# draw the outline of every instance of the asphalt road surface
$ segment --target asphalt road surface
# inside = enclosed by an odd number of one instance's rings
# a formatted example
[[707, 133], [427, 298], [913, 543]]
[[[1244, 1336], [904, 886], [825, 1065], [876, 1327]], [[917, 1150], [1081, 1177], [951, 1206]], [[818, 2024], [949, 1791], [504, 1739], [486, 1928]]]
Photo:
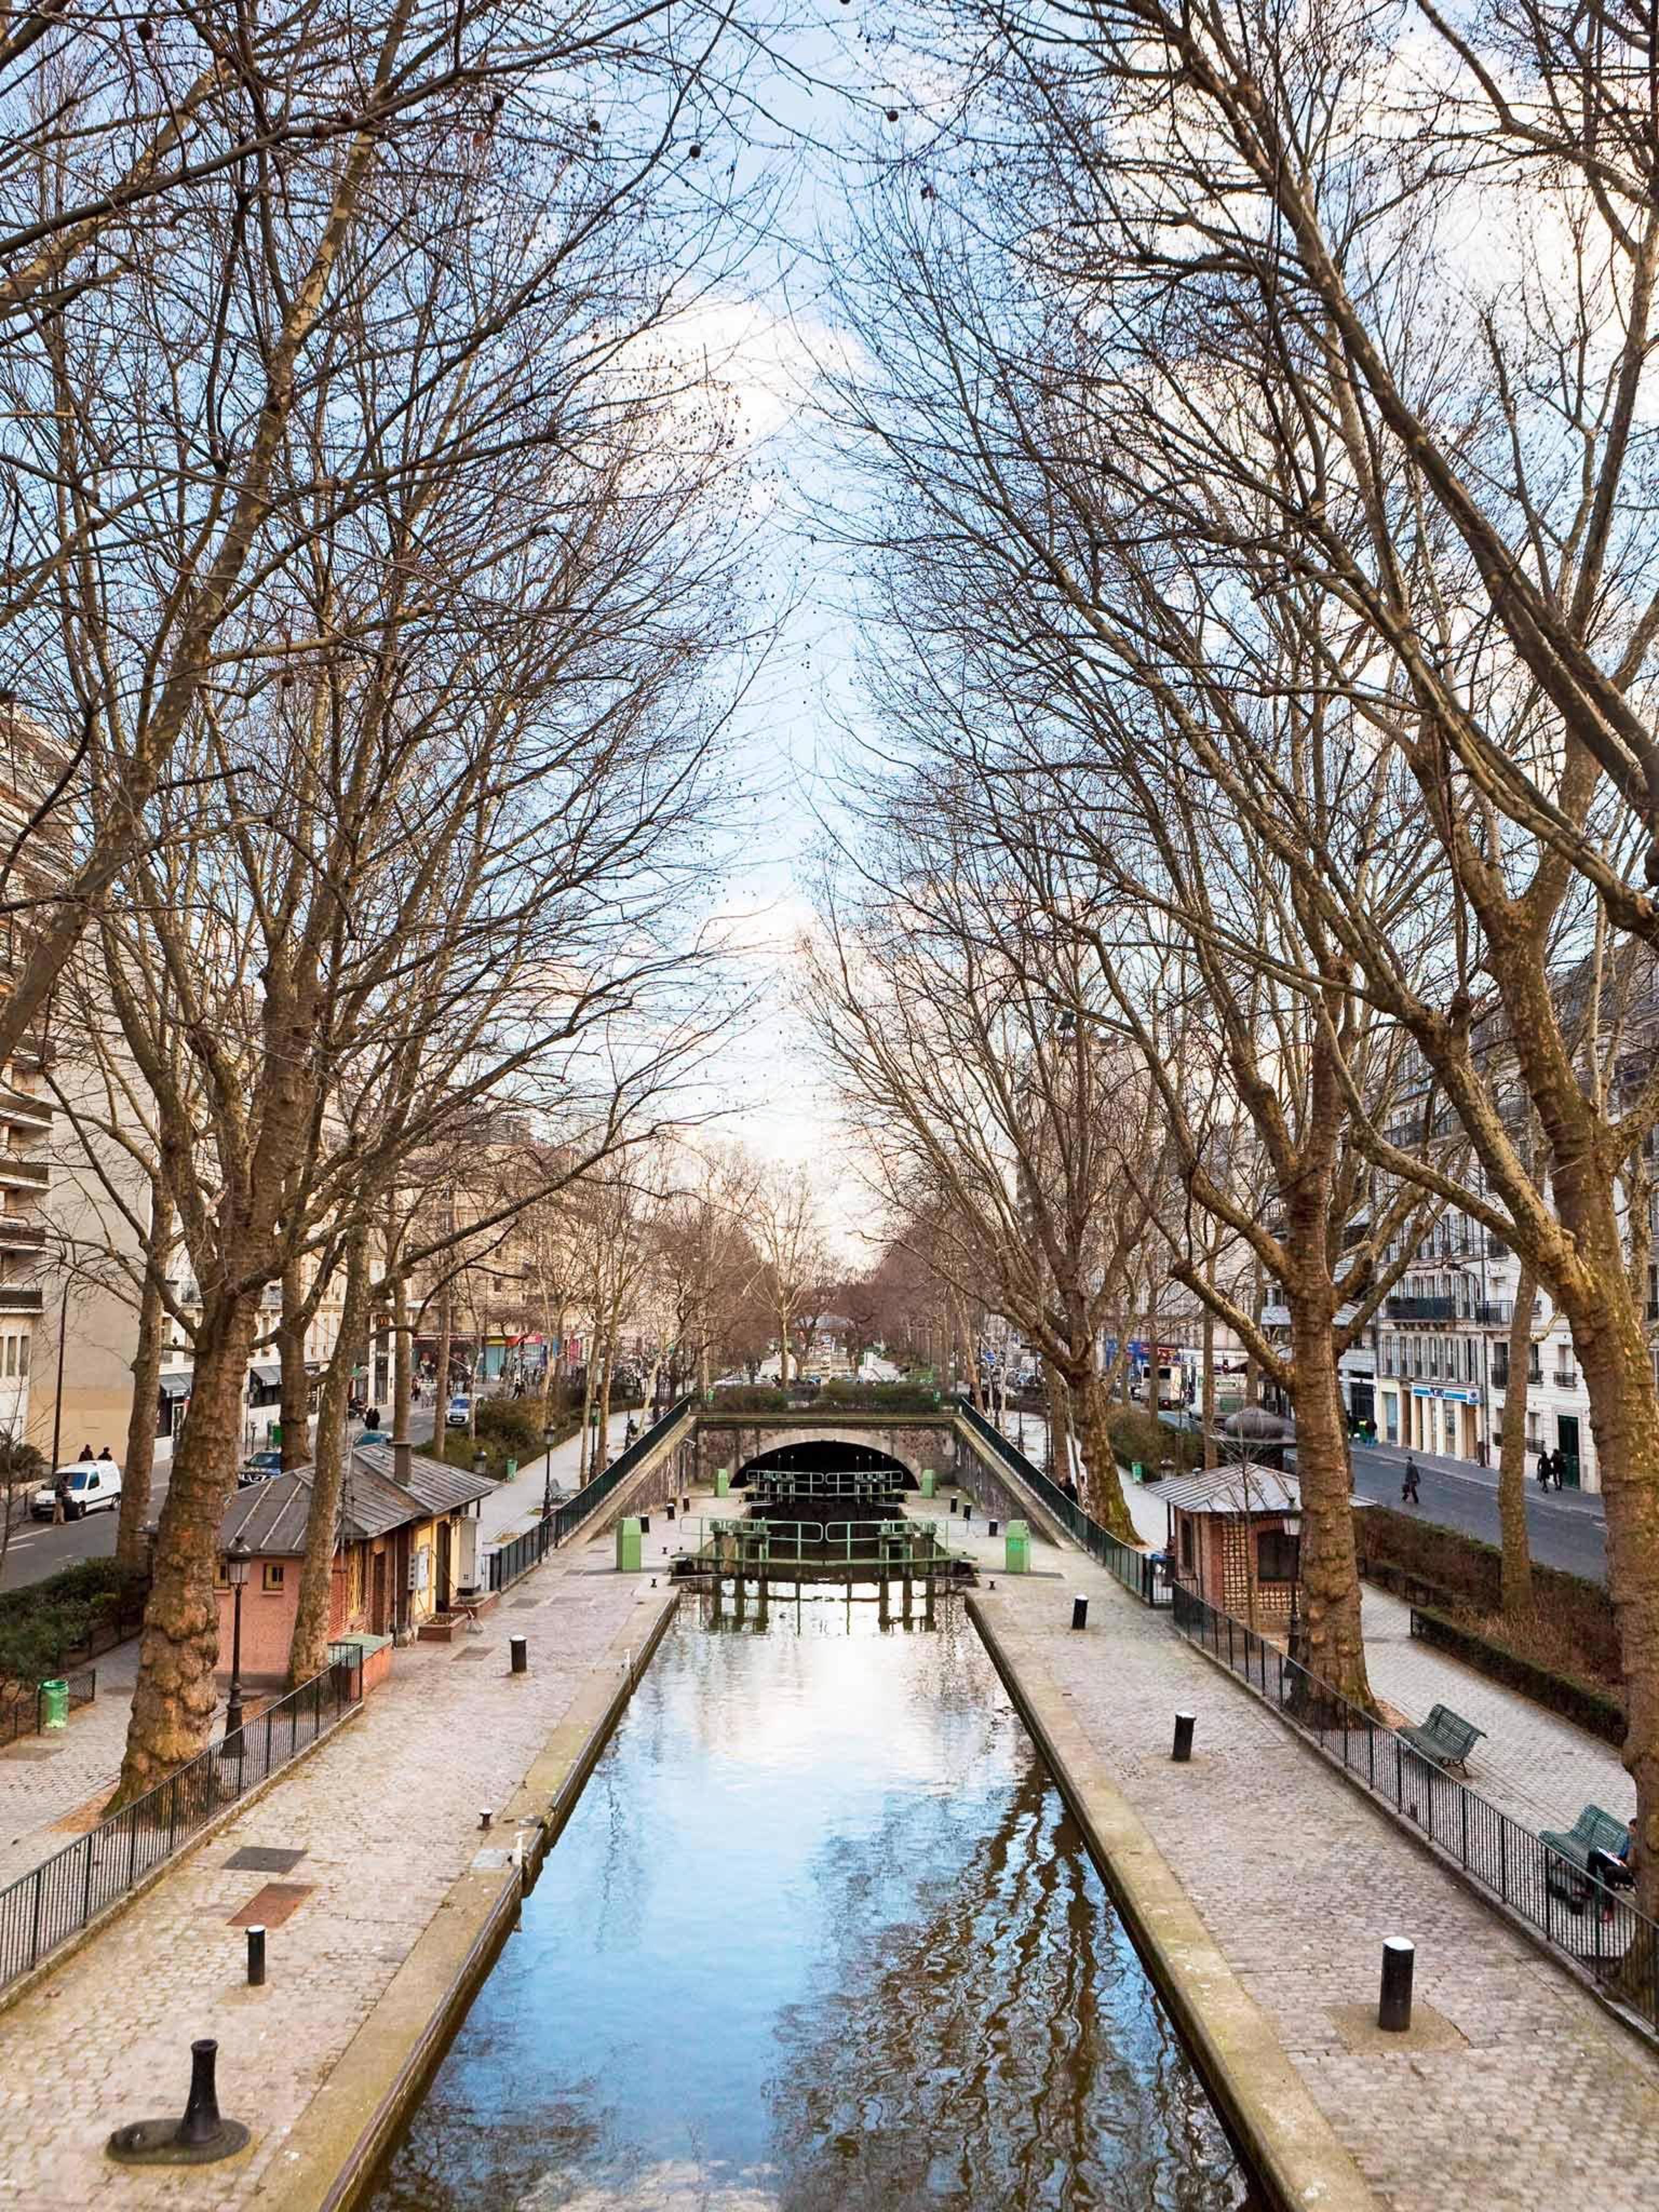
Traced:
[[[118, 1515], [107, 1510], [76, 1522], [57, 1524], [25, 1518], [15, 1523], [0, 1568], [0, 1589], [19, 1588], [41, 1579], [78, 1560], [113, 1556]], [[411, 1411], [410, 1433], [412, 1443], [425, 1443], [432, 1434], [433, 1411]], [[159, 1511], [166, 1492], [170, 1464], [165, 1461], [157, 1463], [152, 1487], [151, 1517]]]
[[[1401, 1485], [1405, 1454], [1398, 1449], [1355, 1447], [1352, 1451], [1355, 1494], [1495, 1544], [1500, 1540], [1495, 1472], [1471, 1467], [1453, 1473], [1441, 1462], [1418, 1455], [1421, 1502], [1415, 1507], [1401, 1504]], [[1606, 1582], [1604, 1517], [1601, 1498], [1569, 1491], [1542, 1492], [1530, 1474], [1528, 1481], [1528, 1521], [1533, 1559], [1597, 1582]]]

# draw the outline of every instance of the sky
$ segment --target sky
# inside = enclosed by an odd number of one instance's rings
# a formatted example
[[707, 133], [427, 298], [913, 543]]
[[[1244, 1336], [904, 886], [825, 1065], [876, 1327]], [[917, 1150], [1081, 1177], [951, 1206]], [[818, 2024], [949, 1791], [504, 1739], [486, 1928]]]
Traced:
[[[809, 1164], [823, 1187], [827, 1221], [853, 1261], [867, 1256], [879, 1222], [813, 1053], [806, 1020], [795, 1002], [804, 983], [798, 943], [812, 928], [811, 874], [826, 839], [844, 827], [837, 793], [872, 732], [858, 684], [859, 637], [847, 614], [855, 578], [813, 530], [809, 507], [856, 496], [856, 465], [835, 455], [815, 405], [817, 372], [846, 365], [853, 341], [837, 324], [824, 262], [860, 184], [927, 128], [926, 86], [902, 80], [892, 9], [867, 0], [805, 0], [796, 28], [748, 79], [756, 109], [735, 151], [738, 182], [775, 196], [775, 218], [749, 255], [742, 282], [700, 303], [685, 319], [689, 343], [705, 348], [714, 374], [738, 397], [758, 483], [757, 585], [788, 608], [741, 716], [731, 765], [738, 797], [716, 907], [717, 926], [754, 998], [705, 1097], [719, 1136], [738, 1139], [770, 1161]], [[702, 157], [712, 175], [723, 171], [718, 133], [710, 131]]]

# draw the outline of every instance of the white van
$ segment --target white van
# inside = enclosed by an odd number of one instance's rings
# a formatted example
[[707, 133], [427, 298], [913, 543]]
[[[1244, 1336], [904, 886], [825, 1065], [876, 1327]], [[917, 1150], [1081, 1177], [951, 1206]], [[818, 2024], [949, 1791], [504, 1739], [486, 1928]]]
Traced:
[[123, 1485], [119, 1469], [112, 1461], [82, 1462], [60, 1468], [54, 1476], [34, 1492], [31, 1502], [31, 1515], [33, 1519], [49, 1521], [54, 1518], [56, 1486], [60, 1477], [66, 1485], [65, 1518], [76, 1520], [96, 1510], [118, 1509]]

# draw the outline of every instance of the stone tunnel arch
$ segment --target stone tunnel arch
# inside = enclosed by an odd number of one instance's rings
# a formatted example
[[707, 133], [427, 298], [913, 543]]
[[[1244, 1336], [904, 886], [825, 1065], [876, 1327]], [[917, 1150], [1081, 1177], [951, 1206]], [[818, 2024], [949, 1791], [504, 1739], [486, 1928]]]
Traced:
[[905, 1459], [870, 1444], [863, 1439], [824, 1434], [767, 1449], [741, 1462], [733, 1476], [734, 1486], [745, 1486], [756, 1473], [794, 1471], [803, 1473], [896, 1471], [902, 1477], [904, 1489], [919, 1489], [917, 1472]]

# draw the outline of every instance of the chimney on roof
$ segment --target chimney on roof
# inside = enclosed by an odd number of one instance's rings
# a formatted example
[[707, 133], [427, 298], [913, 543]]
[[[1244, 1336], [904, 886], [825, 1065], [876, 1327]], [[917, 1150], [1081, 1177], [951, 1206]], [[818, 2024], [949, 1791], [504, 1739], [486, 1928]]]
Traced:
[[402, 1486], [407, 1488], [411, 1486], [411, 1461], [412, 1445], [406, 1440], [394, 1439], [392, 1448], [392, 1480]]

